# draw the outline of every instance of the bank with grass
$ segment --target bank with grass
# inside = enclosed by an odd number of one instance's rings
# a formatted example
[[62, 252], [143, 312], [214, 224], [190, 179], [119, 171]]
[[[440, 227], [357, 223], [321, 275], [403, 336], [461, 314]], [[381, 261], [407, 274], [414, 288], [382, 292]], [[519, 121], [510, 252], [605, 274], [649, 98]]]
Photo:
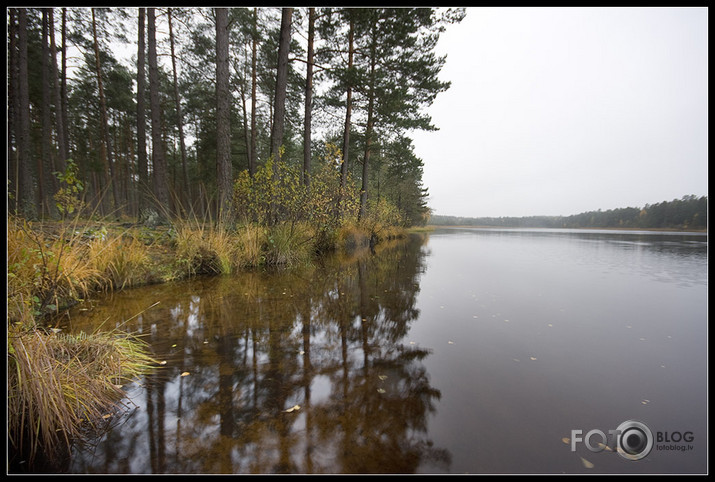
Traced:
[[330, 253], [368, 250], [383, 241], [406, 236], [406, 228], [381, 223], [374, 219], [361, 222], [345, 222], [328, 228], [305, 221], [284, 221], [269, 225], [240, 222], [226, 223], [175, 218], [161, 224], [149, 226], [139, 222], [111, 222], [99, 219], [83, 219], [78, 216], [71, 220], [41, 222], [12, 217], [8, 218], [8, 427], [11, 458], [29, 464], [42, 452], [43, 458], [62, 457], [69, 453], [71, 443], [88, 430], [95, 430], [117, 410], [121, 410], [122, 384], [160, 366], [139, 336], [115, 330], [68, 336], [52, 323], [53, 315], [100, 292], [114, 291], [147, 284], [170, 282], [200, 275], [224, 275], [243, 270], [289, 268], [309, 264]]

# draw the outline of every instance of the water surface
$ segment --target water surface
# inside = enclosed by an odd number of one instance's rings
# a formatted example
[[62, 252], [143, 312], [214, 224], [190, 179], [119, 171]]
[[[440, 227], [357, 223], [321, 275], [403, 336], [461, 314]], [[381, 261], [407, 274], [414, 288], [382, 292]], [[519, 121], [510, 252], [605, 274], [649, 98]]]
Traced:
[[[144, 335], [156, 357], [167, 362], [143, 381], [128, 386], [127, 408], [108, 420], [105, 434], [76, 449], [66, 471], [74, 473], [699, 473], [707, 471], [707, 236], [677, 233], [547, 230], [443, 229], [360, 257], [326, 259], [309, 268], [275, 272], [250, 272], [135, 289], [101, 298], [67, 313], [66, 331], [90, 331], [102, 322]], [[643, 422], [656, 433], [693, 433], [689, 450], [654, 449], [641, 461], [628, 460], [609, 450], [593, 453], [581, 443], [571, 450], [572, 429], [609, 431], [631, 418]]]

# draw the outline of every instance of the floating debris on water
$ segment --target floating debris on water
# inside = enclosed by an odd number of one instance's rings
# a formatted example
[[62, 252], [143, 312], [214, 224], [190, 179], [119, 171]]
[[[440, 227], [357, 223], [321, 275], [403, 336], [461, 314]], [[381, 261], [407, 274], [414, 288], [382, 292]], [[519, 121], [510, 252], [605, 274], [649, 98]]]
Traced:
[[190, 372], [186, 371], [184, 372], [179, 376], [184, 377], [190, 375]]
[[294, 406], [287, 409], [282, 412], [287, 413], [291, 413], [291, 412], [299, 410], [301, 407], [298, 405], [294, 405]]
[[582, 457], [580, 457], [583, 464], [585, 468], [590, 469], [594, 468], [594, 464]]

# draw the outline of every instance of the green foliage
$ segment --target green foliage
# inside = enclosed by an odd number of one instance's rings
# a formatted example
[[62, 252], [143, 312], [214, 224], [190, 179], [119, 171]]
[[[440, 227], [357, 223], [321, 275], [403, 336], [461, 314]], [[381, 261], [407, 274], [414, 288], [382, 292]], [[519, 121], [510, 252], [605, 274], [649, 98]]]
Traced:
[[79, 177], [79, 168], [73, 159], [67, 159], [65, 172], [56, 172], [54, 173], [60, 183], [60, 188], [54, 196], [57, 208], [63, 218], [73, 214], [82, 210], [84, 203], [81, 198], [82, 193], [84, 189], [84, 185], [82, 181]]
[[[240, 173], [234, 184], [234, 211], [240, 219], [246, 222], [256, 222], [263, 225], [271, 225], [281, 222], [295, 223], [303, 221], [308, 222], [319, 229], [333, 229], [343, 222], [355, 219], [357, 215], [359, 196], [354, 182], [350, 179], [345, 188], [341, 188], [340, 173], [332, 159], [319, 165], [311, 177], [310, 190], [303, 182], [301, 169], [281, 160], [276, 165], [272, 159], [258, 169], [252, 178], [245, 170]], [[337, 151], [333, 148], [329, 153], [333, 157]]]

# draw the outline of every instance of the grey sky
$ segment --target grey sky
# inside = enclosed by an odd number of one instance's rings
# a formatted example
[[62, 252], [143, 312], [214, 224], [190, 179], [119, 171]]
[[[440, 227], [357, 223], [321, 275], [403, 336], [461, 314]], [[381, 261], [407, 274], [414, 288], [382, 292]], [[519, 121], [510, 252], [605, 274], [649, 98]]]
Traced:
[[448, 26], [436, 49], [449, 57], [440, 78], [453, 82], [450, 90], [439, 95], [429, 110], [439, 131], [414, 133], [416, 154], [425, 161], [424, 182], [430, 193], [429, 204], [437, 214], [471, 216], [567, 215], [592, 210], [644, 205], [690, 194], [707, 195], [708, 121], [708, 8], [550, 8], [477, 8], [469, 8], [462, 24]]

